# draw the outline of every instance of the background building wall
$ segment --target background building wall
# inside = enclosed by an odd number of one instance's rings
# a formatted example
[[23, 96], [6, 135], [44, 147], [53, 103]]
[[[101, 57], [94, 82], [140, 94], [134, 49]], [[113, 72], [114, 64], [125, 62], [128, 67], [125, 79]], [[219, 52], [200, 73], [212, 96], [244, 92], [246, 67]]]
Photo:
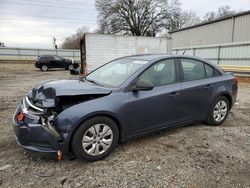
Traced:
[[171, 33], [172, 43], [172, 48], [179, 48], [195, 46], [200, 45], [207, 45], [224, 44], [242, 42], [246, 41], [250, 41], [250, 11], [242, 13], [228, 18], [202, 24], [192, 27], [182, 29], [175, 31]]
[[183, 54], [191, 56], [194, 56], [206, 59], [213, 63], [218, 65], [227, 71], [242, 73], [250, 73], [250, 42], [243, 42], [239, 43], [216, 45], [198, 46], [194, 46], [187, 48], [174, 48], [172, 49], [172, 53], [177, 54]]

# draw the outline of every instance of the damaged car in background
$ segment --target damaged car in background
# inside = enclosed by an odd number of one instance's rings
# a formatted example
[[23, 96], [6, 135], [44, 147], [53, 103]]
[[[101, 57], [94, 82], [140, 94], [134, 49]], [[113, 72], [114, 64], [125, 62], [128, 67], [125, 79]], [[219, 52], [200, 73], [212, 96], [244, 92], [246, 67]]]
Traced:
[[109, 155], [114, 149], [118, 143], [143, 135], [168, 128], [182, 126], [197, 122], [204, 121], [211, 125], [219, 125], [223, 123], [235, 102], [238, 88], [236, 79], [231, 73], [226, 73], [215, 65], [204, 60], [191, 57], [174, 55], [138, 55], [116, 59], [98, 68], [85, 77], [78, 80], [58, 80], [45, 82], [33, 88], [21, 101], [13, 117], [13, 126], [18, 144], [29, 150], [54, 155], [60, 160], [64, 156], [74, 155], [79, 158], [90, 161], [100, 160]]

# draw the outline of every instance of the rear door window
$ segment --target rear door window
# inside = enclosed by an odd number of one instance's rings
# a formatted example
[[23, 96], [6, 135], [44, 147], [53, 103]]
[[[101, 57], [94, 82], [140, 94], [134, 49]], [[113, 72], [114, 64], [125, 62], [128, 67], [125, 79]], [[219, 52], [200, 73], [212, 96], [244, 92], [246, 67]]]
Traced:
[[54, 56], [54, 59], [57, 61], [62, 61], [63, 59], [63, 58], [58, 56]]
[[219, 76], [221, 75], [218, 70], [217, 70], [213, 67], [209, 65], [205, 64], [204, 63], [206, 73], [206, 77], [209, 78]]
[[206, 77], [209, 78], [214, 76], [214, 68], [206, 64], [204, 64], [206, 73]]
[[204, 64], [203, 62], [191, 59], [187, 59], [183, 58], [182, 60], [181, 58], [181, 65], [182, 65], [184, 81], [188, 81], [202, 79], [206, 78], [205, 67], [204, 69]]
[[54, 56], [48, 56], [45, 58], [49, 61], [54, 61]]

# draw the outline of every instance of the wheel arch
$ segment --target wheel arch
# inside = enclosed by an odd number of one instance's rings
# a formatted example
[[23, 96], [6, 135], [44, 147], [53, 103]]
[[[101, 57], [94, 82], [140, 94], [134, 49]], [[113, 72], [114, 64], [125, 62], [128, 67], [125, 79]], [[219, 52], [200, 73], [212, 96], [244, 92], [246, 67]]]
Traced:
[[233, 100], [230, 94], [228, 93], [221, 93], [220, 96], [222, 96], [226, 97], [229, 103], [229, 109], [233, 108], [232, 107], [232, 102]]
[[221, 91], [223, 92], [220, 92], [212, 98], [211, 104], [212, 103], [219, 97], [222, 96], [226, 97], [229, 103], [229, 111], [231, 109], [233, 104], [232, 105], [233, 101], [233, 100], [229, 92], [225, 91]]
[[74, 126], [74, 128], [69, 136], [69, 139], [67, 148], [69, 152], [72, 152], [71, 143], [72, 145], [72, 139], [74, 134], [80, 126], [82, 124], [89, 119], [100, 116], [104, 116], [109, 118], [113, 120], [117, 125], [119, 133], [118, 141], [120, 142], [122, 139], [122, 134], [123, 132], [120, 120], [114, 115], [110, 113], [106, 112], [98, 112], [100, 113], [95, 113], [84, 117], [78, 122], [76, 126]]

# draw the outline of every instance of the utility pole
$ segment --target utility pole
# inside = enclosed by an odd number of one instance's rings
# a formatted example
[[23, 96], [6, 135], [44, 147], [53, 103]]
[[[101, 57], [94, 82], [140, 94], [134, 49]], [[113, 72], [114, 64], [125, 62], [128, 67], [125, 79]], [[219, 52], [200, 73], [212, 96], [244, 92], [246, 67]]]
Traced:
[[0, 47], [5, 47], [4, 42], [3, 44], [0, 40]]
[[56, 49], [57, 49], [56, 38], [54, 36], [52, 39], [53, 48]]

